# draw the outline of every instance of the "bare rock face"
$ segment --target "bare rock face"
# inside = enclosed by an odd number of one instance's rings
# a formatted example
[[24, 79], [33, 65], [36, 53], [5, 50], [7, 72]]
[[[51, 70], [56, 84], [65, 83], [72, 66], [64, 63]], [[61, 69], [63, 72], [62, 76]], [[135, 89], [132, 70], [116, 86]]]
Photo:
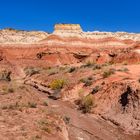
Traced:
[[140, 128], [139, 123], [140, 125], [140, 114], [138, 110], [139, 110], [140, 95], [138, 94], [140, 93], [139, 88], [139, 84], [136, 83], [132, 82], [124, 82], [111, 84], [106, 91], [105, 93], [103, 89], [103, 91], [101, 94], [97, 95], [97, 97], [100, 102], [99, 102], [97, 107], [95, 110], [105, 119], [121, 127], [127, 132], [136, 133], [134, 134], [139, 133]]
[[53, 34], [57, 35], [61, 37], [79, 37], [80, 38], [81, 37], [81, 33], [83, 33], [81, 26], [78, 24], [56, 24], [54, 28], [54, 30]]
[[112, 37], [113, 38], [121, 40], [126, 40], [128, 42], [132, 41], [130, 40], [139, 41], [140, 39], [140, 34], [133, 33], [121, 32], [108, 32], [92, 31], [84, 32], [80, 26], [79, 24], [56, 24], [54, 28], [54, 30], [53, 34], [58, 35], [62, 37], [77, 37], [83, 39], [101, 39], [110, 38], [112, 41]]
[[82, 29], [79, 24], [56, 24], [54, 28], [54, 31], [55, 33], [60, 32], [73, 32], [78, 33], [82, 32]]
[[[17, 30], [10, 28], [0, 30], [0, 44], [33, 44], [40, 43], [45, 40], [45, 43], [52, 42], [53, 40], [52, 38], [50, 41], [51, 36], [55, 35], [56, 37], [62, 39], [58, 41], [60, 42], [54, 42], [61, 44], [65, 44], [66, 41], [70, 41], [67, 43], [71, 43], [72, 41], [72, 45], [80, 45], [87, 46], [93, 44], [93, 46], [100, 46], [100, 44], [107, 45], [122, 45], [123, 43], [126, 44], [132, 44], [134, 40], [135, 41], [140, 41], [140, 34], [123, 32], [102, 32], [98, 31], [84, 32], [79, 24], [56, 24], [54, 27], [54, 32], [50, 34], [46, 33], [48, 32], [36, 31], [29, 31]], [[121, 41], [126, 41], [122, 43]], [[64, 41], [61, 40], [65, 39], [64, 40]], [[49, 37], [49, 42], [48, 40]]]

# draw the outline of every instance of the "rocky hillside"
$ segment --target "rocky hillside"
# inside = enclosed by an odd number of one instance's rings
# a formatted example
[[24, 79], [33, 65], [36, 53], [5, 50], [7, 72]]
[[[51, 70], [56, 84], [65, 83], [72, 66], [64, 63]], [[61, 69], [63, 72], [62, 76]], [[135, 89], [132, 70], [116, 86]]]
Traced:
[[54, 32], [50, 34], [43, 32], [34, 32], [20, 31], [9, 29], [1, 30], [0, 41], [0, 98], [0, 139], [3, 140], [74, 140], [139, 140], [140, 136], [140, 112], [139, 114], [140, 102], [140, 41], [139, 34], [123, 33], [93, 32], [83, 32], [79, 24], [59, 24], [55, 26]]
[[[0, 44], [30, 44], [39, 43], [45, 40], [45, 42], [49, 39], [49, 43], [50, 41], [50, 37], [51, 39], [54, 35], [57, 39], [62, 38], [66, 40], [69, 40], [74, 43], [77, 44], [81, 43], [81, 39], [82, 41], [86, 41], [86, 43], [92, 43], [97, 41], [101, 41], [101, 42], [105, 40], [109, 41], [116, 40], [119, 42], [120, 41], [140, 41], [140, 34], [133, 33], [119, 32], [101, 32], [97, 31], [91, 32], [84, 32], [79, 24], [56, 24], [54, 27], [54, 32], [50, 34], [46, 33], [48, 32], [32, 31], [25, 31], [17, 30], [10, 28], [0, 30]], [[114, 44], [114, 43], [115, 42], [111, 43]], [[74, 42], [77, 41], [76, 43]], [[84, 43], [83, 45], [85, 45]]]
[[121, 40], [131, 39], [132, 40], [139, 41], [140, 39], [140, 34], [133, 33], [121, 32], [101, 32], [97, 31], [89, 32], [90, 31], [86, 32], [82, 31], [82, 29], [79, 24], [56, 24], [54, 30], [54, 34], [64, 37], [74, 37], [89, 39], [96, 39], [111, 38], [115, 38]]
[[26, 44], [35, 43], [47, 37], [48, 35], [48, 33], [44, 32], [30, 31], [26, 31], [16, 30], [11, 28], [7, 28], [7, 29], [0, 30], [0, 44]]

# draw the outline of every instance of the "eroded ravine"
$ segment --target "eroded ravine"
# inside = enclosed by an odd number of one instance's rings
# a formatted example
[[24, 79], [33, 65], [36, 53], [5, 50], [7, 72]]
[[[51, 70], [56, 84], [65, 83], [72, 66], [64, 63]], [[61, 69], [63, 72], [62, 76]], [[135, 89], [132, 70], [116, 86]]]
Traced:
[[48, 98], [48, 93], [47, 95], [48, 89], [45, 94], [44, 91], [41, 90], [43, 89], [35, 88], [36, 92], [39, 92], [41, 98], [46, 98], [48, 101], [49, 105], [53, 110], [53, 112], [62, 116], [66, 116], [70, 118], [70, 121], [68, 125], [67, 123], [67, 128], [69, 140], [94, 140], [92, 139], [99, 140], [130, 140], [137, 140], [137, 136], [130, 136], [126, 134], [121, 130], [118, 129], [117, 126], [111, 124], [102, 119], [98, 116], [89, 114], [83, 114], [79, 111], [77, 109], [74, 105], [69, 102], [63, 101], [61, 99], [59, 100], [55, 100]]

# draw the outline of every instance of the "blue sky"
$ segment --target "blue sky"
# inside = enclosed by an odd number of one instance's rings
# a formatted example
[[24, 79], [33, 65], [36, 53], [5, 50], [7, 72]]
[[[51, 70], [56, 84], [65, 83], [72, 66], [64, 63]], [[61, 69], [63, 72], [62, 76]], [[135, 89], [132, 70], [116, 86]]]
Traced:
[[0, 0], [0, 28], [12, 27], [12, 28], [28, 30], [42, 30], [51, 32], [53, 31], [53, 27], [55, 23], [80, 23], [84, 31], [91, 31], [95, 30], [106, 31], [121, 31], [136, 32], [140, 32], [140, 0]]

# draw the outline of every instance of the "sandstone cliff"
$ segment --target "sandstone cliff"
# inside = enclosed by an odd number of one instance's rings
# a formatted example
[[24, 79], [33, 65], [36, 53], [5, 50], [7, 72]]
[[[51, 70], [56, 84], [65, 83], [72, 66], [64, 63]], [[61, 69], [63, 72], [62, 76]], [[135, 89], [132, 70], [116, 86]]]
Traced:
[[78, 33], [82, 32], [82, 29], [79, 24], [56, 24], [54, 28], [54, 31], [57, 32], [63, 32], [61, 31], [69, 32], [73, 32]]
[[74, 37], [90, 39], [100, 39], [112, 37], [110, 38], [116, 38], [122, 40], [129, 39], [133, 40], [138, 41], [140, 40], [140, 34], [133, 33], [121, 32], [101, 32], [97, 31], [89, 32], [90, 31], [86, 32], [82, 31], [82, 29], [79, 24], [56, 24], [54, 29], [55, 29], [53, 33], [53, 34], [58, 35], [62, 37]]

